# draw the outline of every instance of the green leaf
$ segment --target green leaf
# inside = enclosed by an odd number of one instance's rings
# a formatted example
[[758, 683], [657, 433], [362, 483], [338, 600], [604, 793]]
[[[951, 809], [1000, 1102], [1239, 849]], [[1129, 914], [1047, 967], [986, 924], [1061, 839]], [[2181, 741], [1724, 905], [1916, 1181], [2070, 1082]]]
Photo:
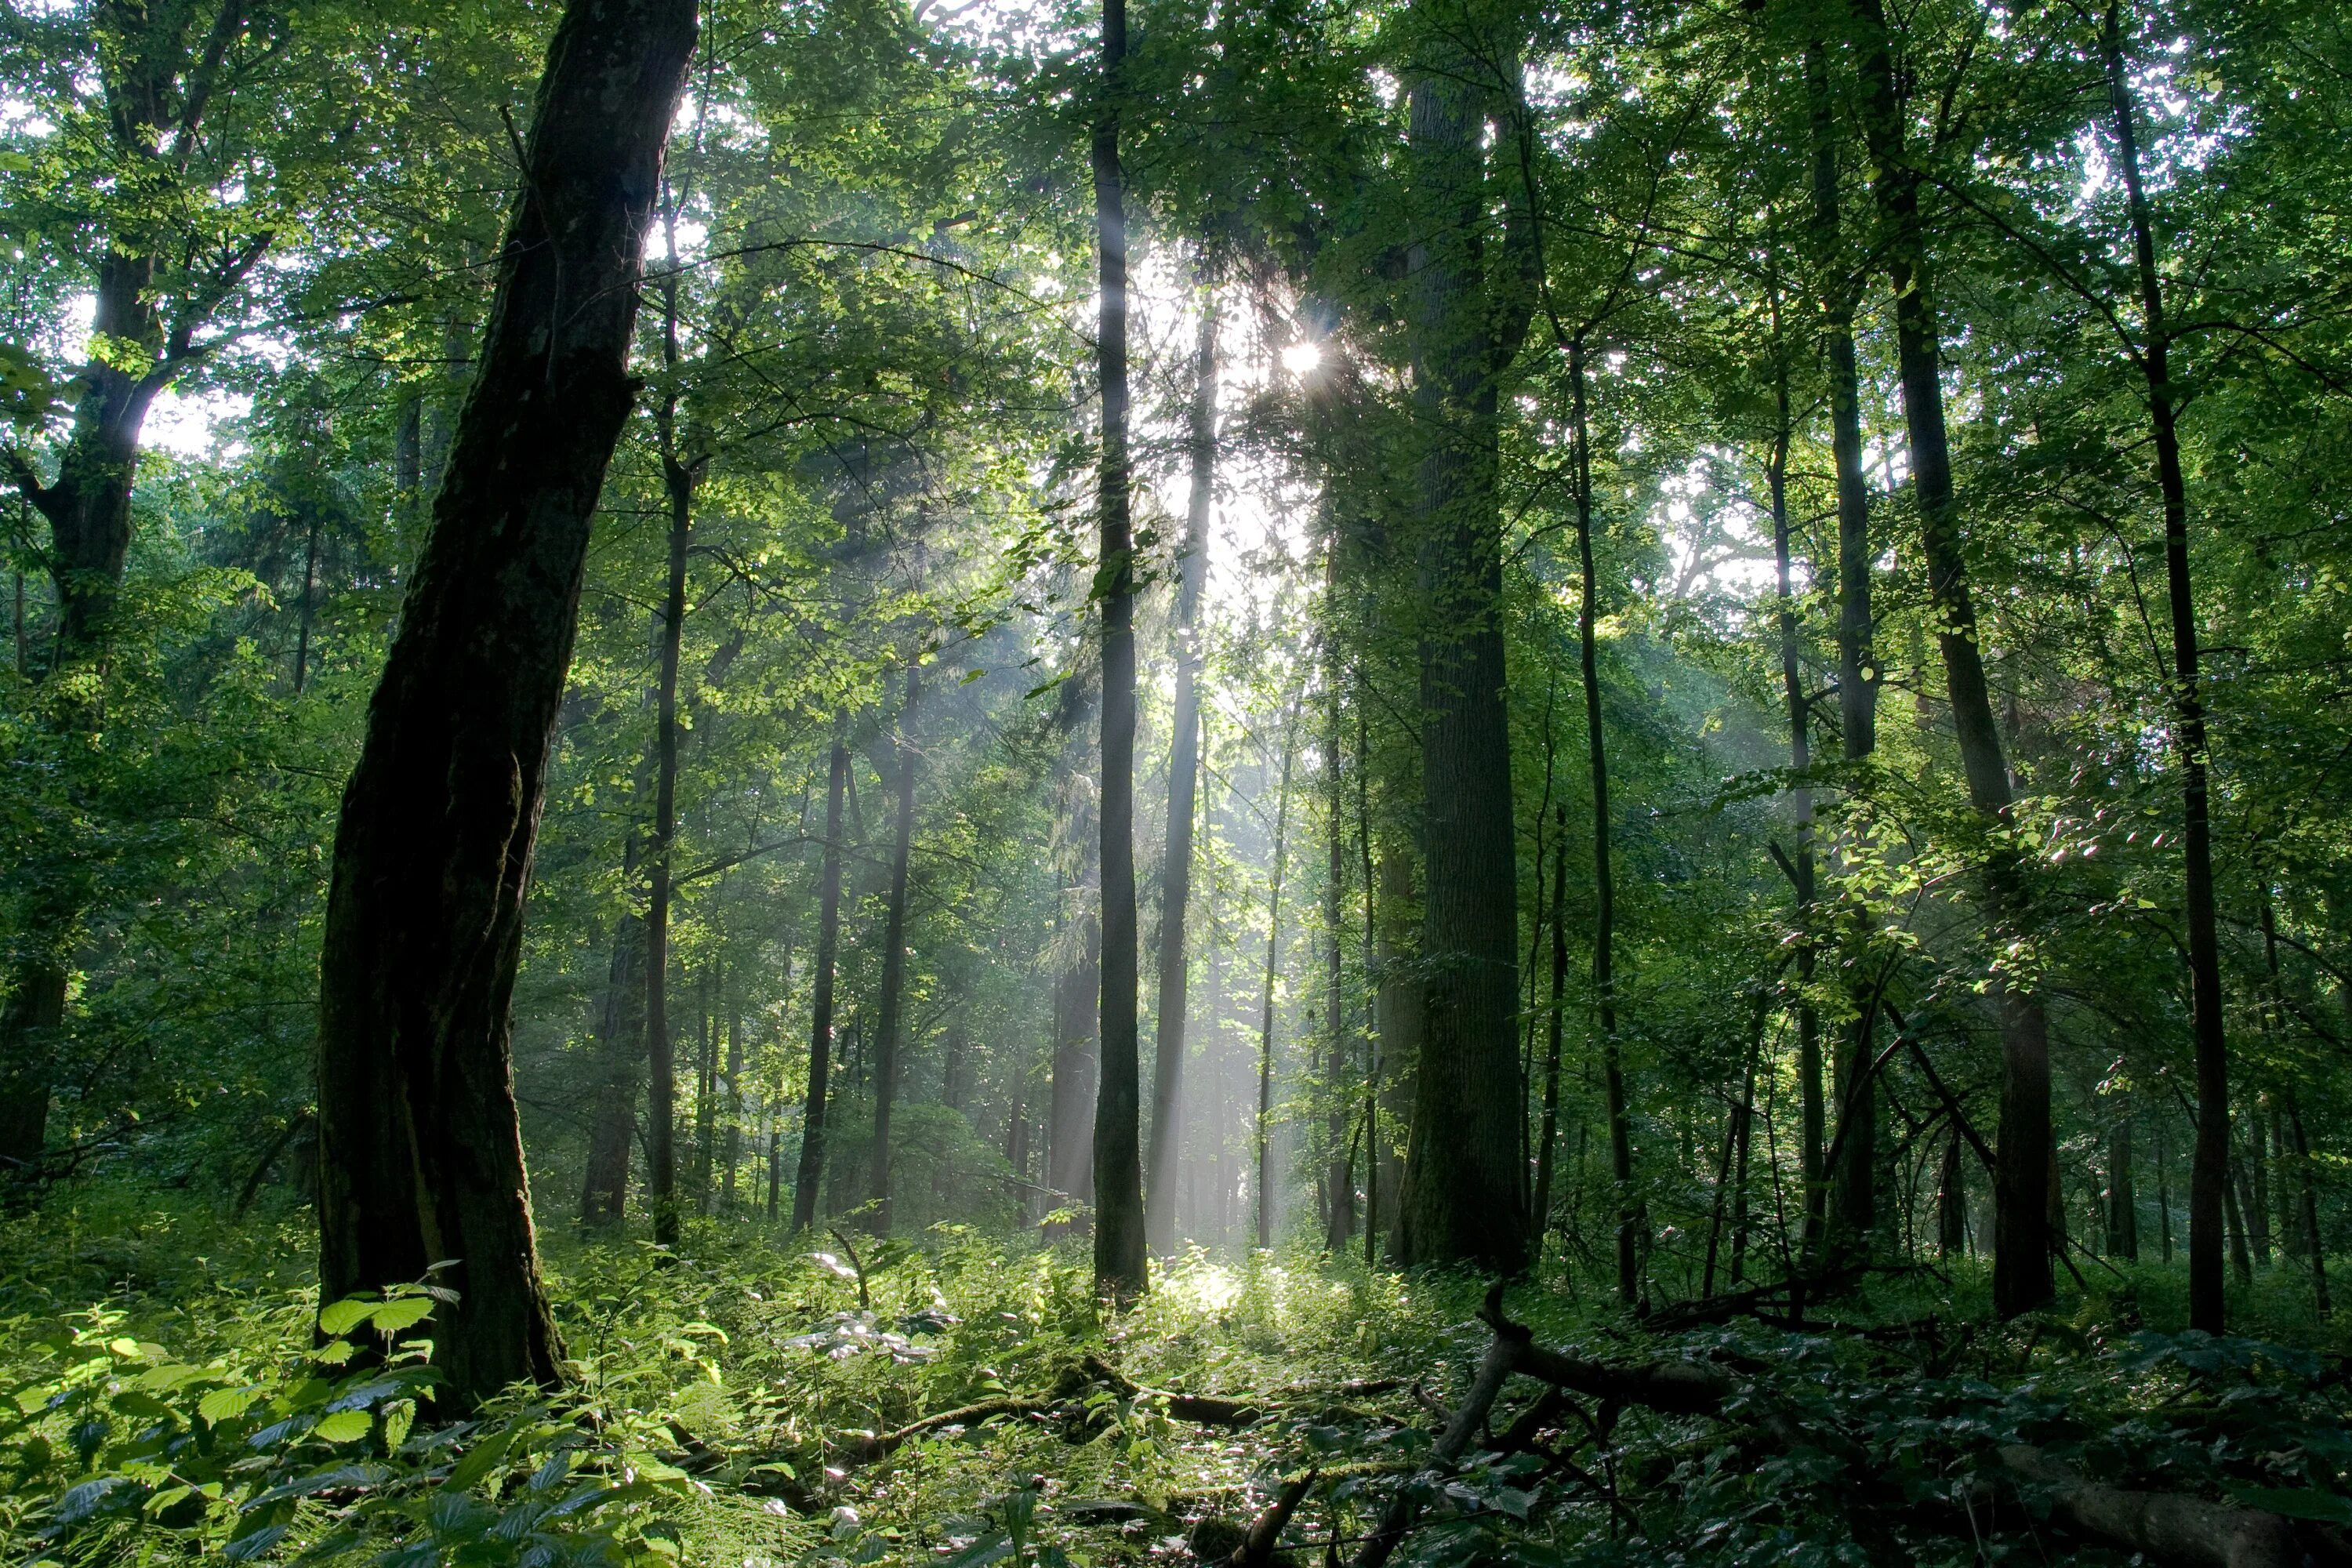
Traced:
[[343, 1443], [363, 1436], [373, 1426], [373, 1415], [362, 1410], [345, 1410], [331, 1414], [321, 1419], [314, 1430], [316, 1436], [330, 1443]]
[[265, 1391], [257, 1384], [244, 1387], [219, 1389], [207, 1394], [198, 1403], [198, 1415], [208, 1424], [216, 1425], [242, 1415]]
[[319, 1319], [320, 1330], [331, 1336], [346, 1335], [373, 1315], [382, 1304], [363, 1298], [353, 1297], [340, 1300], [321, 1310]]
[[452, 1470], [446, 1484], [448, 1488], [462, 1489], [469, 1488], [483, 1479], [503, 1458], [515, 1435], [509, 1429], [488, 1437], [464, 1455]]
[[380, 1332], [392, 1333], [409, 1327], [427, 1318], [434, 1310], [435, 1303], [430, 1297], [417, 1296], [399, 1299], [375, 1307], [370, 1315], [375, 1329]]

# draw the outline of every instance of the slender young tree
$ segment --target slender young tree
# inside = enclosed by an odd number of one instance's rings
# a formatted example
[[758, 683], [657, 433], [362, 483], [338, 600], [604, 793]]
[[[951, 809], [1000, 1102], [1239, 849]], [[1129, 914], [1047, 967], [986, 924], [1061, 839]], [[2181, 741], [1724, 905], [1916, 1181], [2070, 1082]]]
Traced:
[[1099, 266], [1098, 366], [1102, 426], [1099, 473], [1098, 593], [1102, 627], [1101, 791], [1101, 927], [1100, 1074], [1093, 1145], [1096, 1194], [1094, 1259], [1097, 1287], [1123, 1302], [1139, 1297], [1147, 1286], [1147, 1247], [1139, 1141], [1139, 984], [1132, 813], [1135, 716], [1134, 567], [1129, 510], [1127, 216], [1118, 142], [1127, 46], [1126, 0], [1103, 0], [1103, 99], [1091, 136]]
[[[1894, 300], [1896, 350], [1924, 560], [1953, 723], [1970, 803], [1989, 826], [2007, 825], [2012, 802], [2011, 777], [1990, 699], [1977, 619], [1958, 532], [1940, 367], [1940, 334], [1918, 198], [1923, 177], [1906, 144], [1905, 111], [1882, 0], [1851, 0], [1859, 54], [1864, 135], [1875, 168], [1874, 192], [1884, 235], [1880, 248]], [[2000, 1021], [2003, 1068], [1995, 1184], [1994, 1293], [1997, 1310], [2011, 1317], [2045, 1303], [2053, 1295], [2047, 1199], [2051, 1165], [2051, 1085], [2047, 1022], [2042, 1002], [2029, 981], [1997, 963], [1990, 978]], [[2023, 939], [2028, 909], [2020, 868], [2011, 851], [1997, 845], [1988, 850], [1979, 882], [1994, 951]]]
[[1268, 905], [1269, 928], [1264, 973], [1256, 1107], [1255, 1123], [1255, 1245], [1262, 1249], [1271, 1247], [1273, 1240], [1273, 1187], [1270, 1158], [1275, 1024], [1276, 1020], [1275, 988], [1278, 966], [1283, 889], [1286, 859], [1286, 833], [1297, 724], [1295, 714], [1285, 722], [1284, 749], [1277, 789]]
[[845, 797], [849, 781], [850, 759], [845, 741], [836, 736], [830, 752], [824, 835], [820, 874], [818, 925], [811, 1007], [811, 1033], [801, 1148], [793, 1193], [793, 1232], [803, 1232], [814, 1225], [820, 1189], [824, 1176], [829, 1077], [834, 1031], [835, 977], [839, 941]]
[[2150, 206], [2143, 181], [2137, 118], [2123, 42], [2121, 5], [2110, 0], [2101, 34], [2110, 110], [2126, 197], [2138, 288], [2142, 332], [2137, 358], [2144, 379], [2163, 515], [2172, 665], [2173, 738], [2180, 766], [2184, 814], [2182, 845], [2198, 1113], [2190, 1194], [2190, 1326], [2218, 1334], [2224, 1330], [2221, 1194], [2228, 1169], [2228, 1059], [2210, 823], [2207, 729], [2200, 678], [2200, 647], [2190, 563], [2186, 488], [2177, 424], [2179, 398], [2171, 380], [2171, 339]]
[[1175, 1249], [1175, 1198], [1189, 983], [1188, 931], [1200, 752], [1198, 616], [1206, 576], [1215, 464], [1217, 304], [1214, 288], [1203, 288], [1194, 357], [1193, 394], [1190, 412], [1190, 477], [1186, 528], [1179, 573], [1172, 633], [1176, 668], [1172, 706], [1158, 977], [1157, 1034], [1146, 1192], [1147, 1233], [1152, 1248], [1164, 1255]]
[[539, 1268], [511, 1076], [509, 1007], [549, 750], [569, 664], [592, 517], [608, 458], [635, 396], [626, 369], [644, 241], [658, 191], [664, 145], [697, 31], [693, 0], [571, 0], [550, 44], [476, 375], [435, 504], [434, 526], [409, 591], [338, 825], [322, 949], [318, 1089], [321, 1295], [329, 1300], [419, 1277], [442, 1262], [461, 1300], [436, 1321], [436, 1366], [459, 1401], [480, 1401], [516, 1381], [556, 1382], [561, 1348]]
[[894, 833], [875, 1061], [875, 1111], [868, 1193], [877, 1206], [872, 1224], [883, 1235], [890, 1230], [890, 1131], [904, 1015], [906, 923], [918, 755], [912, 733], [920, 689], [919, 661], [909, 661], [898, 728]]
[[1580, 676], [1587, 724], [1595, 910], [1591, 958], [1595, 1024], [1601, 1061], [1613, 1182], [1618, 1209], [1614, 1247], [1620, 1304], [1632, 1309], [1639, 1300], [1638, 1206], [1633, 1191], [1631, 1128], [1615, 1003], [1615, 900], [1607, 751], [1597, 661], [1598, 579], [1593, 545], [1589, 417], [1584, 340], [1578, 336], [1570, 344], [1573, 482], [1580, 574], [1579, 638]]
[[648, 1062], [647, 1186], [656, 1244], [674, 1247], [678, 1238], [676, 1152], [676, 1078], [668, 1005], [669, 934], [675, 885], [673, 858], [677, 833], [679, 746], [678, 685], [695, 499], [705, 466], [682, 449], [677, 418], [680, 403], [676, 198], [665, 184], [662, 205], [667, 265], [662, 274], [664, 385], [654, 413], [656, 446], [668, 515], [667, 566], [659, 641], [656, 728], [655, 807], [650, 849], [648, 912], [646, 920], [645, 1021]]
[[597, 1030], [599, 1065], [591, 1116], [581, 1215], [583, 1226], [610, 1226], [621, 1221], [625, 1206], [631, 1148], [636, 1136], [638, 1090], [644, 1069], [644, 922], [633, 904], [641, 856], [638, 832], [631, 832], [624, 848], [625, 905], [617, 917]]
[[1553, 873], [1550, 921], [1550, 976], [1547, 1018], [1540, 1127], [1537, 1149], [1537, 1173], [1530, 1215], [1531, 1227], [1530, 1256], [1539, 1260], [1545, 1235], [1549, 1231], [1554, 1183], [1564, 1030], [1564, 997], [1569, 962], [1565, 905], [1569, 847], [1566, 804], [1555, 805], [1556, 840], [1553, 848]]

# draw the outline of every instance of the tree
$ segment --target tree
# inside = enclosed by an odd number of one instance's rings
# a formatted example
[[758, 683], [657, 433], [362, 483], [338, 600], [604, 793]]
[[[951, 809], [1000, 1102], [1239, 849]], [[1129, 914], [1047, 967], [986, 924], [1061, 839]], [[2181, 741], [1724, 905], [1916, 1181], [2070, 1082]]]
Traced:
[[909, 660], [899, 717], [895, 777], [896, 800], [875, 1065], [875, 1114], [868, 1194], [878, 1204], [873, 1225], [877, 1231], [887, 1233], [890, 1224], [890, 1131], [904, 1014], [907, 906], [918, 753], [913, 738], [916, 710], [920, 691], [919, 660]]
[[479, 1401], [515, 1381], [554, 1382], [561, 1348], [541, 1279], [510, 1076], [509, 1013], [550, 741], [571, 653], [590, 523], [608, 458], [635, 396], [626, 371], [644, 239], [658, 190], [662, 153], [697, 30], [691, 0], [573, 0], [551, 40], [474, 385], [434, 508], [434, 525], [386, 666], [338, 826], [321, 965], [319, 1073], [322, 1294], [331, 1299], [422, 1276], [441, 1264], [462, 1299], [437, 1329], [437, 1363], [460, 1398]]
[[1147, 1243], [1139, 1133], [1139, 993], [1133, 837], [1133, 755], [1135, 729], [1134, 554], [1129, 512], [1127, 217], [1119, 148], [1120, 104], [1126, 87], [1127, 23], [1124, 0], [1103, 0], [1101, 101], [1091, 135], [1099, 276], [1098, 371], [1102, 423], [1098, 480], [1099, 536], [1097, 594], [1101, 619], [1101, 909], [1100, 1075], [1093, 1141], [1096, 1211], [1094, 1245], [1097, 1287], [1125, 1302], [1146, 1289]]

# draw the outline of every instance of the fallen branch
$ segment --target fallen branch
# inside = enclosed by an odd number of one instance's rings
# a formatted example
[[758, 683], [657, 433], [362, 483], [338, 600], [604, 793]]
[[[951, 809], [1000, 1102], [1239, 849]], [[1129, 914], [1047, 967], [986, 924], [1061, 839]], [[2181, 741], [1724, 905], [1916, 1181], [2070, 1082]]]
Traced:
[[1187, 1394], [1152, 1388], [1134, 1382], [1099, 1355], [1090, 1354], [1083, 1364], [1086, 1372], [1092, 1380], [1108, 1384], [1128, 1397], [1146, 1397], [1160, 1401], [1171, 1417], [1202, 1425], [1244, 1427], [1262, 1420], [1266, 1412], [1265, 1401]]
[[[1467, 1447], [1473, 1435], [1482, 1430], [1494, 1403], [1518, 1362], [1532, 1333], [1522, 1329], [1520, 1338], [1497, 1332], [1485, 1355], [1468, 1390], [1452, 1419], [1433, 1446], [1424, 1477], [1441, 1482]], [[1408, 1483], [1400, 1487], [1377, 1529], [1363, 1543], [1352, 1562], [1352, 1568], [1381, 1568], [1412, 1527], [1419, 1511], [1418, 1494], [1426, 1489]], [[1503, 1283], [1498, 1280], [1489, 1289], [1483, 1316], [1498, 1322]]]
[[842, 1445], [844, 1459], [852, 1464], [872, 1463], [890, 1454], [908, 1441], [944, 1428], [974, 1426], [1002, 1416], [1047, 1414], [1058, 1407], [1051, 1401], [1007, 1395], [935, 1414], [888, 1432], [852, 1433]]
[[1286, 1485], [1267, 1509], [1251, 1525], [1242, 1544], [1235, 1549], [1228, 1560], [1230, 1568], [1264, 1568], [1271, 1563], [1280, 1536], [1318, 1476], [1319, 1467], [1310, 1467], [1305, 1473]]

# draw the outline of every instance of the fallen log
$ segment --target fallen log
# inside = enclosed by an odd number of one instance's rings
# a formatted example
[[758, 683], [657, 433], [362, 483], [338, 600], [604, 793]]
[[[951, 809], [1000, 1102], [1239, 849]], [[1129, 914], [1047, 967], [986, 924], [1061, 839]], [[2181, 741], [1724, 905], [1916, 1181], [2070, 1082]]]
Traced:
[[1318, 1478], [1319, 1468], [1314, 1466], [1285, 1486], [1266, 1510], [1253, 1522], [1241, 1544], [1235, 1548], [1227, 1561], [1230, 1568], [1266, 1568], [1272, 1562], [1283, 1531]]

